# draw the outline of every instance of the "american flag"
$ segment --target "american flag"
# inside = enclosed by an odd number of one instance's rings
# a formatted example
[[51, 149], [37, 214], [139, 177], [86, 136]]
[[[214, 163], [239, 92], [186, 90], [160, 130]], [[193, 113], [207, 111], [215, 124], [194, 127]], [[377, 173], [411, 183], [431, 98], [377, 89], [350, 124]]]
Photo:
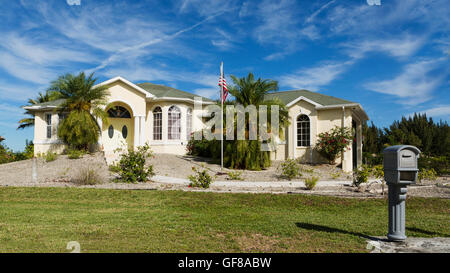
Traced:
[[219, 79], [219, 83], [218, 85], [223, 87], [223, 102], [225, 101], [228, 94], [228, 91], [225, 77], [222, 74]]

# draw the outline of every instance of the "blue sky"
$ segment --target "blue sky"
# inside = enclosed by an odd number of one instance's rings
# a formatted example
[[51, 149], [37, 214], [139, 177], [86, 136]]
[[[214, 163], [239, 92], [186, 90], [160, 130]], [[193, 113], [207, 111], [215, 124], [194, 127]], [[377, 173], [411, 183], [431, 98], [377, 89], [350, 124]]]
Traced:
[[217, 86], [220, 61], [224, 61], [225, 75], [243, 76], [252, 71], [257, 77], [279, 80], [280, 90], [307, 89], [361, 103], [371, 119], [377, 126], [388, 126], [394, 120], [415, 112], [426, 112], [435, 119], [450, 120], [450, 76], [450, 7], [447, 0], [422, 1], [418, 0], [381, 0], [381, 5], [368, 5], [367, 0], [269, 1], [264, 0], [244, 1], [203, 0], [161, 1], [33, 0], [11, 1], [1, 0], [0, 22], [0, 135], [6, 137], [6, 144], [14, 150], [22, 150], [26, 139], [33, 139], [33, 129], [16, 131], [17, 121], [23, 117], [22, 104], [47, 88], [50, 82], [63, 73], [94, 72], [100, 81], [119, 75], [133, 82], [149, 81], [170, 86], [216, 99], [219, 92]]

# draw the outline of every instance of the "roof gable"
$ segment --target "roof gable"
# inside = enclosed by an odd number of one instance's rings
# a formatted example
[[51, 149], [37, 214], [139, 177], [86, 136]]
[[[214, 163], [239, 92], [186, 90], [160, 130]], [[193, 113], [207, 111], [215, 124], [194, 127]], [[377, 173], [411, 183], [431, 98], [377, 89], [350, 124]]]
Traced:
[[[138, 86], [147, 91], [151, 93], [156, 97], [154, 98], [166, 98], [185, 99], [194, 100], [196, 96], [197, 97], [201, 97], [201, 96], [184, 91], [176, 89], [171, 87], [145, 82], [146, 83], [141, 83], [137, 84]], [[210, 102], [212, 102], [212, 100], [204, 97], [202, 97], [202, 100]]]
[[118, 76], [111, 79], [98, 84], [92, 87], [94, 88], [99, 86], [108, 85], [109, 85], [118, 81], [122, 82], [131, 87], [135, 89], [139, 92], [145, 95], [146, 98], [151, 98], [155, 97], [153, 94], [144, 89], [137, 85], [136, 85], [129, 81], [119, 76]]
[[354, 103], [354, 102], [322, 94], [306, 90], [293, 90], [291, 91], [287, 91], [273, 92], [266, 95], [265, 99], [270, 99], [277, 98], [281, 100], [285, 105], [290, 106], [301, 100], [304, 100], [316, 106], [326, 106], [347, 104]]

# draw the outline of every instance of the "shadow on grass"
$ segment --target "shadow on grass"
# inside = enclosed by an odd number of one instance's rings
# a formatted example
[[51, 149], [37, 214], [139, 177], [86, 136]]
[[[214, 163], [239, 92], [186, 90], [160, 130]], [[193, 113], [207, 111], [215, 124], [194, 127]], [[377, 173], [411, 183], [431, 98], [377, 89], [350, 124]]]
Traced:
[[371, 236], [360, 233], [343, 230], [331, 227], [307, 223], [296, 223], [296, 226], [299, 228], [311, 230], [316, 231], [332, 233], [338, 233], [355, 236], [364, 238], [369, 240], [380, 241], [384, 241], [388, 239], [384, 239]]
[[450, 235], [449, 234], [445, 234], [437, 232], [429, 231], [418, 228], [412, 227], [405, 227], [406, 231], [417, 232], [415, 233], [420, 233], [431, 236], [444, 237], [450, 237]]

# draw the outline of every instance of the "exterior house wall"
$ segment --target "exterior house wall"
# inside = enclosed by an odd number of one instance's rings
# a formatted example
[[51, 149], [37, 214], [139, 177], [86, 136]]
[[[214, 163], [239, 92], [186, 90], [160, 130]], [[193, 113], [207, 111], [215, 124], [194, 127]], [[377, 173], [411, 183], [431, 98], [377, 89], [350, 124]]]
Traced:
[[[109, 92], [107, 109], [112, 106], [119, 105], [124, 107], [130, 111], [131, 119], [126, 121], [117, 118], [117, 134], [121, 133], [121, 127], [125, 121], [128, 129], [128, 147], [135, 147], [148, 143], [155, 153], [168, 153], [182, 155], [186, 153], [186, 146], [189, 139], [187, 132], [187, 110], [192, 109], [192, 132], [205, 128], [204, 120], [201, 115], [206, 107], [202, 106], [202, 110], [195, 110], [193, 102], [183, 101], [179, 99], [157, 100], [147, 100], [147, 96], [134, 87], [121, 81], [117, 81], [109, 84]], [[354, 112], [350, 109], [335, 108], [331, 109], [317, 109], [313, 102], [302, 99], [289, 107], [289, 115], [290, 125], [284, 129], [275, 151], [271, 153], [272, 160], [283, 160], [287, 158], [299, 158], [301, 162], [310, 163], [327, 162], [313, 149], [316, 144], [318, 134], [329, 131], [336, 126], [352, 127], [352, 119], [355, 119], [357, 132], [357, 164], [361, 163], [362, 144], [361, 129], [362, 122]], [[57, 138], [58, 114], [52, 110], [41, 110], [35, 112], [35, 124], [34, 133], [35, 155], [49, 151], [62, 152], [65, 147]], [[177, 106], [181, 113], [181, 131], [179, 140], [168, 140], [168, 111], [171, 106]], [[297, 117], [302, 114], [307, 115], [310, 121], [310, 147], [297, 147]], [[162, 110], [162, 140], [153, 140], [153, 111], [158, 105]], [[342, 163], [342, 169], [347, 172], [352, 171], [353, 166], [352, 162], [353, 156], [352, 150], [343, 152], [343, 157], [337, 158], [336, 163]], [[47, 139], [47, 126], [45, 116], [48, 113], [52, 115], [52, 137]], [[104, 126], [98, 144], [106, 144], [108, 139], [108, 126]], [[109, 141], [106, 151], [111, 151], [115, 141]]]
[[[170, 153], [182, 155], [186, 153], [186, 145], [189, 140], [187, 134], [187, 112], [189, 108], [192, 110], [192, 132], [203, 127], [201, 120], [197, 117], [195, 119], [194, 109], [194, 105], [190, 103], [177, 101], [153, 101], [147, 103], [147, 111], [145, 127], [147, 131], [147, 135], [146, 140], [150, 145], [153, 151], [157, 153]], [[179, 140], [168, 140], [168, 111], [171, 106], [176, 106], [180, 109], [181, 115], [181, 131]], [[153, 110], [159, 106], [162, 110], [162, 140], [153, 140]]]
[[[344, 112], [341, 107], [337, 109], [319, 110], [318, 126], [318, 130], [317, 134], [330, 131], [332, 129], [336, 126], [340, 127], [343, 126], [352, 128], [352, 109], [345, 109], [345, 120], [344, 117]], [[342, 167], [343, 171], [347, 172], [351, 172], [353, 167], [352, 166], [352, 150], [344, 151], [344, 157], [343, 155], [344, 162], [339, 156], [336, 160], [336, 163], [342, 163]], [[323, 162], [327, 162], [325, 161], [322, 159]]]
[[[36, 112], [35, 116], [34, 135], [34, 153], [37, 157], [37, 155], [46, 153], [50, 151], [51, 152], [62, 153], [66, 146], [59, 141], [57, 137], [57, 127], [59, 123], [59, 118], [57, 113], [52, 110], [47, 110], [40, 112]], [[51, 114], [52, 123], [52, 127], [51, 138], [47, 138], [47, 126], [46, 115]]]

